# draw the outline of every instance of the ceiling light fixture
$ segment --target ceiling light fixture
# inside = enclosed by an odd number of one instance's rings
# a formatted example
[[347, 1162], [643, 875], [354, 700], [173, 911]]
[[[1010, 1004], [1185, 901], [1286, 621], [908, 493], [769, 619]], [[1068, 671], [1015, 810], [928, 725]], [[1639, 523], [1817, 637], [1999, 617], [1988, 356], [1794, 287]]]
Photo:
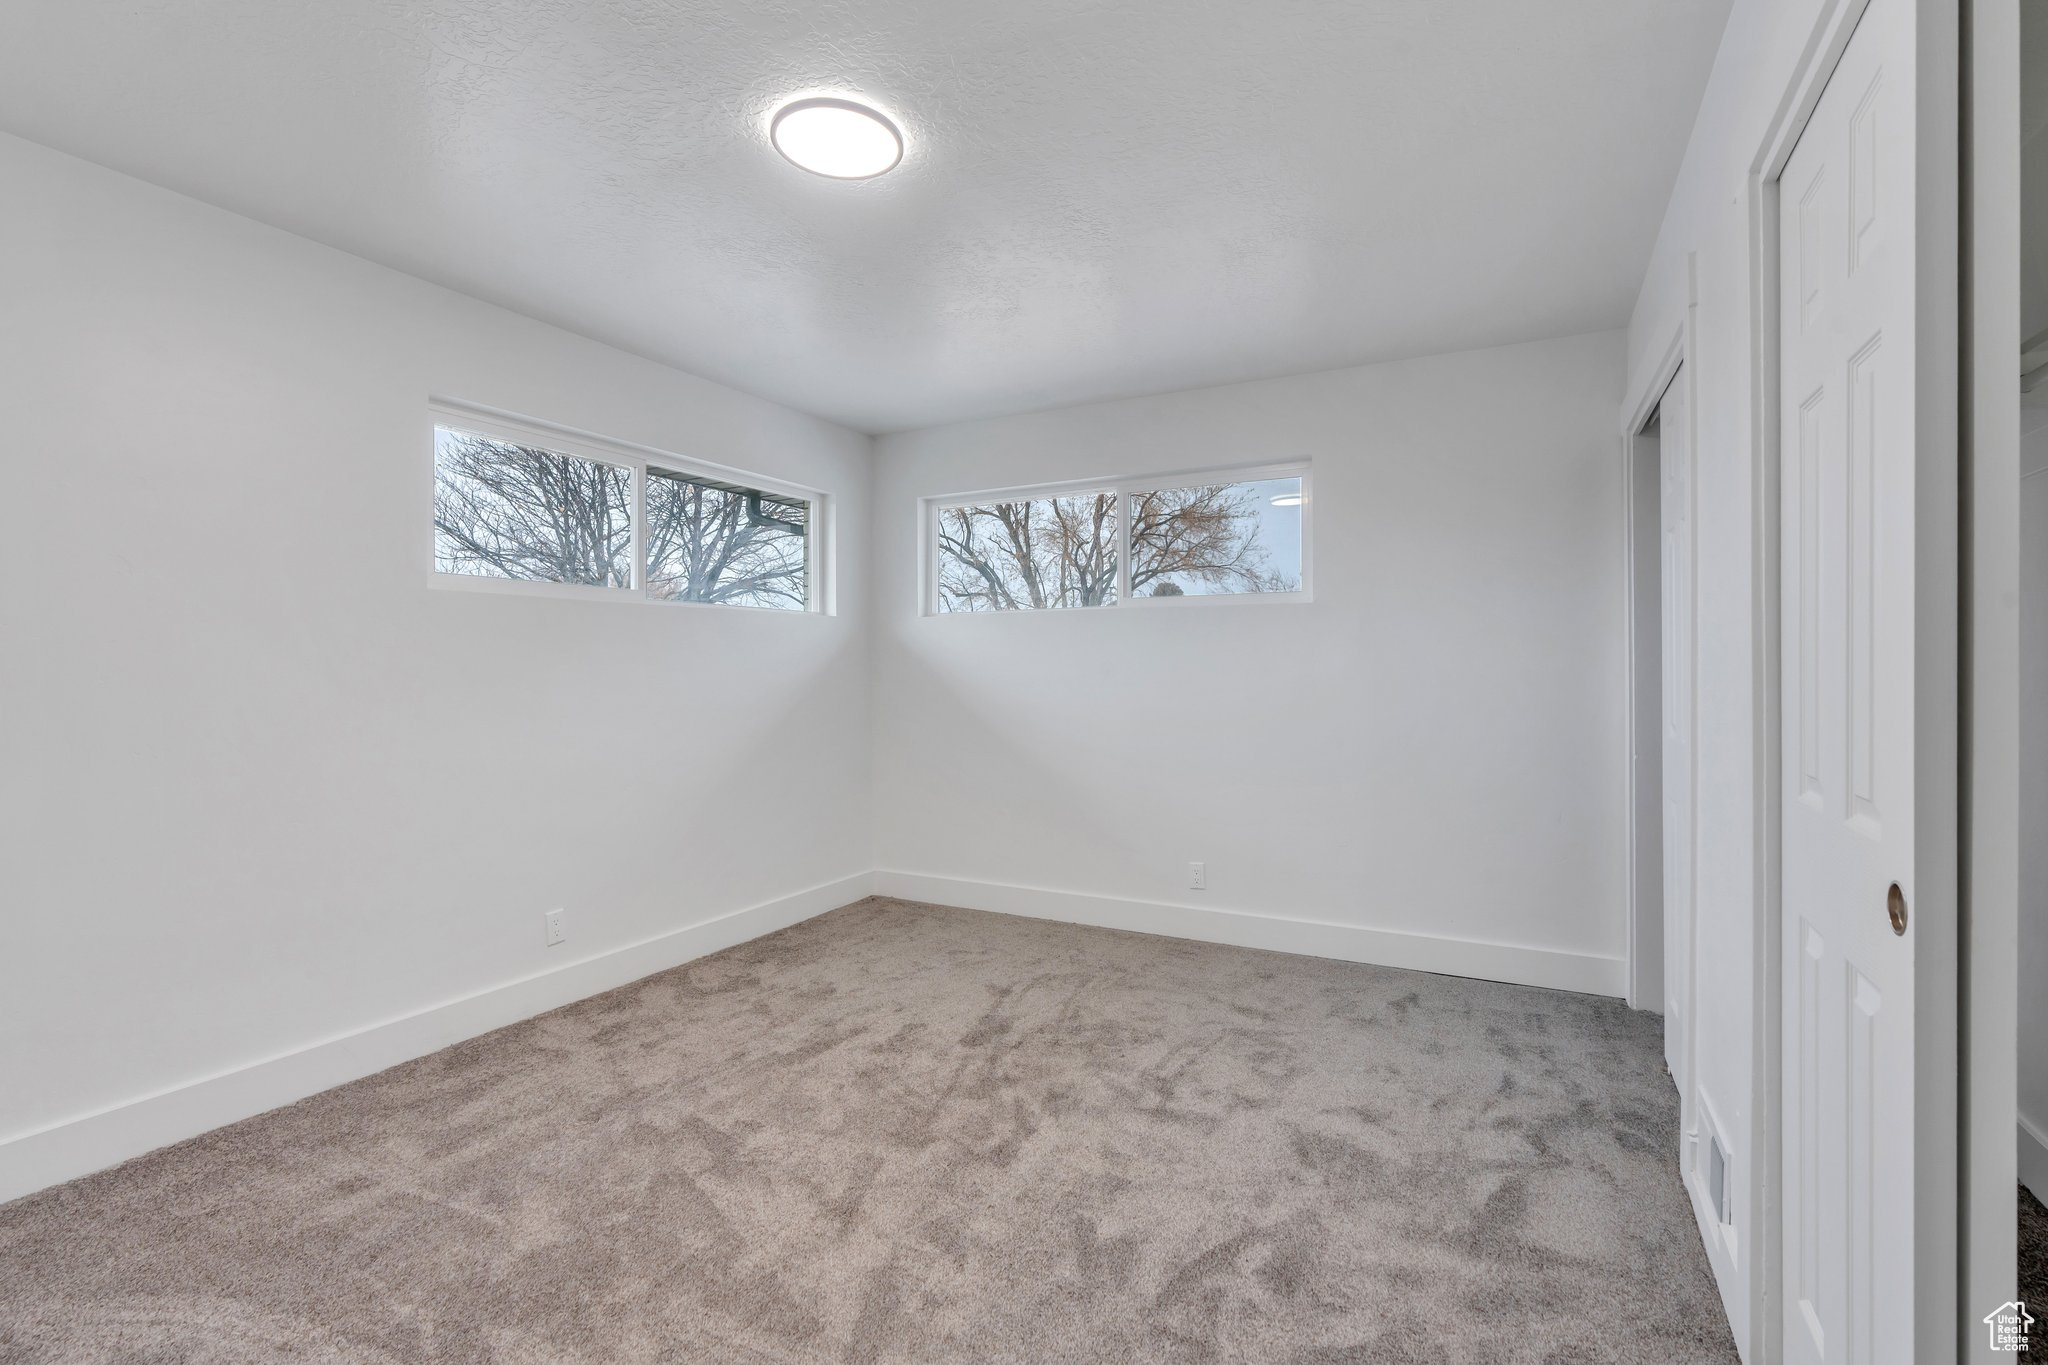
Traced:
[[1293, 507], [1302, 505], [1304, 500], [1301, 494], [1290, 494], [1273, 497], [1270, 501], [1272, 505], [1278, 507]]
[[796, 100], [778, 110], [770, 126], [770, 138], [777, 150], [794, 165], [816, 174], [836, 179], [855, 180], [874, 178], [894, 168], [904, 156], [904, 138], [894, 123], [875, 109], [847, 99], [822, 97]]

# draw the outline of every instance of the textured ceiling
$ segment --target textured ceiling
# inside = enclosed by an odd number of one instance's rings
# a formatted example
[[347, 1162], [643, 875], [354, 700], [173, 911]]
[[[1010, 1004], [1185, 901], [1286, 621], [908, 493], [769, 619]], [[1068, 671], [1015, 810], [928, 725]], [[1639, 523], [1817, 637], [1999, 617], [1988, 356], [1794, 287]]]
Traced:
[[[1730, 0], [1028, 0], [869, 0], [6, 0], [0, 7], [0, 127], [694, 372], [872, 431], [1620, 325], [1632, 304]], [[791, 96], [863, 94], [896, 117], [910, 139], [905, 164], [876, 182], [835, 183], [790, 168], [766, 144], [767, 115]]]

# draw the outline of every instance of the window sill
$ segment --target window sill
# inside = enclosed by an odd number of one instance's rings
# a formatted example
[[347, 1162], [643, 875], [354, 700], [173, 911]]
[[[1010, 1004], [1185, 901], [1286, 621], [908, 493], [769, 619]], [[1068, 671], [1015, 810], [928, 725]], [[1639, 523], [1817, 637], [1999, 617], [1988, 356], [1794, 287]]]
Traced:
[[801, 610], [757, 606], [748, 604], [681, 601], [653, 597], [637, 589], [500, 578], [481, 575], [454, 574], [436, 570], [428, 572], [429, 586], [437, 590], [585, 602], [600, 602], [647, 607], [696, 609], [784, 617], [832, 617], [836, 612], [809, 608]]

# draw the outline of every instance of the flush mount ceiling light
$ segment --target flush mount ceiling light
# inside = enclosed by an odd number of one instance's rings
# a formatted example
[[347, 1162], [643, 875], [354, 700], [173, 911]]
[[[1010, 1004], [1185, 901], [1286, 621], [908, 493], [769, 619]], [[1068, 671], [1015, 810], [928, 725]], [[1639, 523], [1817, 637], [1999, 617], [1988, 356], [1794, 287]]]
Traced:
[[1304, 500], [1301, 494], [1287, 494], [1274, 497], [1270, 500], [1272, 505], [1278, 507], [1293, 507], [1302, 505]]
[[847, 99], [821, 97], [796, 100], [778, 111], [770, 125], [770, 137], [778, 152], [798, 167], [828, 178], [852, 180], [874, 178], [894, 168], [902, 159], [905, 143], [895, 124], [875, 109]]

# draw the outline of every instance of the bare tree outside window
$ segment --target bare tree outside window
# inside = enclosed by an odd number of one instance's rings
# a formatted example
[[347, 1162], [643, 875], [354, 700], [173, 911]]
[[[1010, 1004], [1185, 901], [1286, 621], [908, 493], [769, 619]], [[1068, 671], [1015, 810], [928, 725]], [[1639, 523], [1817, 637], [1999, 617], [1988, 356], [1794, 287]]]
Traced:
[[1299, 591], [1301, 587], [1301, 477], [1156, 489], [1130, 493], [1088, 492], [1018, 501], [943, 507], [937, 513], [937, 609], [945, 613], [1114, 605], [1118, 590], [1118, 508], [1124, 501], [1130, 518], [1130, 591], [1135, 598]]
[[630, 587], [632, 538], [631, 471], [619, 466], [524, 446], [446, 427], [436, 429], [435, 568], [446, 573], [598, 586]]
[[1134, 596], [1177, 596], [1298, 591], [1301, 586], [1300, 516], [1301, 480], [1296, 478], [1149, 490], [1130, 494], [1131, 540], [1130, 588]]
[[1106, 605], [1115, 602], [1117, 582], [1116, 494], [1104, 492], [981, 505], [942, 508], [938, 514], [940, 610], [966, 612]]
[[651, 595], [670, 600], [801, 610], [808, 608], [810, 503], [650, 467], [646, 489], [648, 561], [647, 589]]

